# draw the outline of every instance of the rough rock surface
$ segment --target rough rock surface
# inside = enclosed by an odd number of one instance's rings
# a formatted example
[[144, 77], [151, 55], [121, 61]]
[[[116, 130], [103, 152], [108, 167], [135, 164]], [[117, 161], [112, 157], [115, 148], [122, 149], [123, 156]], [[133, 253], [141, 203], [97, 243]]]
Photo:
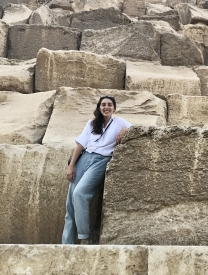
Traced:
[[188, 66], [199, 65], [204, 64], [204, 58], [202, 52], [197, 46], [194, 42], [185, 35], [182, 34], [164, 33], [162, 34], [161, 35], [161, 52], [160, 57], [163, 65], [174, 66]]
[[93, 118], [93, 113], [95, 108], [95, 104], [102, 95], [110, 95], [115, 97], [117, 104], [117, 108], [115, 116], [120, 116], [132, 123], [132, 124], [139, 125], [166, 126], [166, 102], [158, 98], [151, 93], [146, 91], [142, 92], [129, 91], [127, 92], [116, 90], [95, 89], [89, 88], [71, 88], [63, 87], [58, 90], [58, 94], [55, 101], [52, 115], [42, 143], [48, 146], [66, 145], [75, 146], [75, 138], [80, 134], [88, 120]]
[[82, 35], [81, 50], [86, 51], [90, 51], [99, 54], [110, 54], [110, 55], [126, 57], [149, 60], [159, 60], [160, 48], [160, 35], [154, 28], [150, 22], [140, 21], [135, 24], [130, 24], [125, 26], [121, 26], [99, 31], [88, 30], [84, 31]]
[[194, 68], [194, 72], [196, 73], [200, 80], [201, 86], [201, 95], [204, 96], [208, 96], [208, 67], [206, 66], [199, 66]]
[[4, 7], [9, 4], [11, 3], [14, 4], [24, 4], [30, 6], [36, 7], [38, 6], [38, 2], [35, 0], [0, 0], [0, 5], [2, 5]]
[[55, 91], [25, 95], [19, 93], [13, 92], [6, 92], [0, 91], [0, 126], [1, 130], [0, 135], [0, 143], [11, 144], [24, 144], [39, 143], [41, 142], [46, 130], [52, 111], [53, 104], [55, 99]]
[[2, 19], [2, 20], [8, 24], [27, 24], [31, 15], [32, 12], [33, 11], [24, 5], [20, 4], [19, 5], [13, 4], [8, 4], [4, 9], [4, 15]]
[[3, 6], [1, 4], [0, 6], [0, 19], [2, 19], [4, 12]]
[[41, 49], [37, 56], [36, 75], [35, 86], [37, 91], [44, 91], [56, 89], [61, 86], [78, 87], [85, 87], [113, 89], [124, 89], [124, 80], [126, 65], [124, 61], [105, 55], [100, 55], [79, 51], [52, 51], [45, 49]]
[[196, 246], [197, 247], [191, 246], [192, 247], [182, 246], [151, 246], [148, 250], [148, 275], [169, 275], [173, 274], [182, 275], [199, 275], [203, 274], [203, 273], [207, 275], [208, 257], [208, 248], [203, 246], [204, 247]]
[[174, 7], [178, 12], [180, 21], [183, 25], [188, 24], [194, 24], [198, 23], [203, 22], [206, 24], [208, 24], [208, 11], [191, 5], [186, 3], [181, 3], [183, 4], [179, 4]]
[[118, 244], [179, 245], [208, 245], [208, 231], [207, 227], [208, 219], [208, 194], [207, 175], [208, 167], [207, 163], [208, 145], [208, 130], [203, 130], [199, 128], [191, 128], [173, 126], [164, 128], [144, 127], [132, 127], [127, 133], [121, 145], [117, 146], [112, 159], [107, 168], [104, 193], [103, 210], [102, 232], [100, 240], [102, 244]]
[[127, 67], [126, 72], [126, 90], [132, 90], [143, 91], [145, 90], [150, 91], [156, 94], [166, 95], [174, 93], [178, 93], [186, 95], [201, 95], [200, 86], [200, 81], [196, 74], [190, 69], [185, 67], [177, 67], [162, 66], [159, 64], [154, 64], [147, 62], [131, 62], [127, 61], [126, 64]]
[[0, 165], [1, 169], [0, 182], [0, 221], [0, 244], [16, 243], [21, 244], [48, 243], [61, 243], [61, 238], [63, 227], [65, 211], [65, 203], [67, 192], [67, 182], [65, 178], [65, 174], [68, 157], [70, 153], [70, 148], [65, 149], [60, 146], [59, 149], [51, 148], [35, 144], [37, 145], [0, 145]]
[[208, 100], [207, 96], [186, 96], [179, 94], [172, 94], [167, 96], [168, 112], [168, 125], [175, 125], [196, 126], [203, 126], [204, 124], [208, 124]]
[[78, 13], [73, 13], [70, 18], [71, 23], [69, 27], [76, 28], [77, 28], [81, 30], [90, 29], [94, 29], [98, 30], [100, 29], [104, 29], [117, 26], [120, 25], [125, 25], [131, 23], [131, 19], [125, 15], [121, 13], [121, 11], [117, 9], [113, 8], [109, 8], [107, 9], [100, 9], [89, 11], [85, 11]]
[[109, 0], [105, 1], [101, 0], [74, 0], [73, 3], [73, 7], [75, 12], [84, 11], [94, 10], [97, 9], [101, 8], [106, 9], [112, 7], [116, 8], [121, 10], [122, 8], [122, 4], [123, 0]]
[[208, 27], [206, 25], [198, 23], [194, 25], [192, 24], [185, 25], [183, 29], [183, 33], [189, 37], [189, 38], [201, 43], [203, 43], [208, 46]]
[[59, 9], [68, 11], [73, 12], [75, 11], [74, 2], [75, 1], [67, 0], [53, 0], [49, 2], [48, 5], [50, 9]]
[[8, 30], [9, 26], [5, 23], [1, 21], [0, 22], [0, 56], [2, 57], [6, 57], [7, 49], [7, 44]]
[[143, 0], [123, 0], [123, 12], [132, 17], [135, 17], [140, 16], [145, 14], [146, 4], [145, 6], [145, 1]]
[[2, 264], [1, 268], [2, 274], [15, 274], [17, 275], [29, 273], [32, 275], [60, 274], [61, 269], [61, 275], [78, 274], [107, 275], [116, 275], [121, 274], [130, 275], [134, 274], [143, 275], [147, 275], [148, 265], [147, 247], [131, 246], [74, 246], [50, 245], [28, 246], [21, 245], [11, 246], [6, 245], [4, 246], [0, 246], [0, 260]]
[[166, 2], [166, 6], [173, 8], [177, 5], [179, 4], [186, 3], [190, 4], [194, 6], [198, 6], [197, 5], [199, 1], [197, 0], [167, 0]]
[[177, 12], [172, 9], [161, 4], [153, 4], [147, 3], [146, 6], [146, 15], [157, 15], [165, 13], [175, 14], [173, 13]]
[[0, 91], [14, 91], [22, 93], [31, 93], [33, 92], [34, 78], [34, 70], [35, 64], [33, 63], [28, 65], [23, 63], [22, 65], [20, 62], [20, 65], [0, 65]]
[[8, 58], [13, 58], [27, 60], [36, 57], [38, 51], [43, 47], [53, 50], [76, 50], [79, 48], [80, 40], [80, 31], [74, 29], [63, 27], [57, 27], [37, 25], [16, 25], [18, 26], [13, 26], [9, 28], [9, 34], [8, 38], [9, 44], [8, 54]]

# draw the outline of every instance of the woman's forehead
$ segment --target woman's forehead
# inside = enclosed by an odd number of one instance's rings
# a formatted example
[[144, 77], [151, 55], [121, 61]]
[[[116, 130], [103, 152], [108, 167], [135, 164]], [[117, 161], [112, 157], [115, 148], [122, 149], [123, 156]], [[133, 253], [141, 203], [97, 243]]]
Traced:
[[106, 104], [110, 103], [113, 104], [113, 103], [110, 99], [106, 98], [104, 98], [101, 102], [101, 104], [106, 103]]

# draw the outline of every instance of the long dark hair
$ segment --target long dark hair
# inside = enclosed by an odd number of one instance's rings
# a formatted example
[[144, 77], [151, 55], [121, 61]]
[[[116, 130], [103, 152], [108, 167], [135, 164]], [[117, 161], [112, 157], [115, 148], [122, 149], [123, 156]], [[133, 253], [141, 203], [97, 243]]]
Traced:
[[113, 104], [115, 109], [116, 109], [116, 102], [114, 98], [115, 97], [109, 96], [102, 96], [101, 98], [100, 96], [99, 102], [98, 100], [97, 106], [94, 112], [94, 117], [95, 115], [94, 121], [93, 119], [91, 123], [92, 127], [92, 133], [95, 134], [102, 134], [103, 130], [104, 119], [103, 116], [100, 111], [100, 106], [103, 99], [107, 98], [111, 100]]

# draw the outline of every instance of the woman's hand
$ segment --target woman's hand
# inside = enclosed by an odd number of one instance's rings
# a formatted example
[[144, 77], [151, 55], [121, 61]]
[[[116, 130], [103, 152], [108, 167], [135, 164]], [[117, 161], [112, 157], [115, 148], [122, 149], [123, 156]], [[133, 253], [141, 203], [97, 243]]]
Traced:
[[118, 134], [116, 138], [116, 143], [119, 144], [121, 143], [121, 141], [125, 134], [128, 129], [129, 128], [123, 128]]
[[74, 166], [70, 165], [68, 167], [67, 174], [67, 178], [71, 183], [74, 179], [75, 175], [75, 170]]

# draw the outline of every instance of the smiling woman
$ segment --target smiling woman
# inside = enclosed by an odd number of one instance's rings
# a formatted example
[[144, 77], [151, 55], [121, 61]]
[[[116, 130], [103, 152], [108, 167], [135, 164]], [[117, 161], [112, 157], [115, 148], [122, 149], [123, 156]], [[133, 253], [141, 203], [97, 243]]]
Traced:
[[[90, 242], [89, 205], [91, 199], [101, 187], [104, 182], [106, 166], [112, 156], [115, 146], [120, 143], [126, 131], [132, 124], [122, 118], [117, 117], [113, 118], [113, 114], [116, 109], [116, 102], [113, 96], [102, 96], [98, 102], [94, 114], [95, 118], [88, 121], [81, 135], [77, 137], [76, 141], [77, 145], [75, 149], [67, 171], [67, 179], [72, 183], [70, 184], [66, 203], [66, 207], [65, 224], [62, 237], [62, 244], [73, 244], [77, 232], [78, 234], [78, 239], [80, 239], [82, 244], [87, 244]], [[80, 153], [84, 150], [84, 152], [80, 158]]]

